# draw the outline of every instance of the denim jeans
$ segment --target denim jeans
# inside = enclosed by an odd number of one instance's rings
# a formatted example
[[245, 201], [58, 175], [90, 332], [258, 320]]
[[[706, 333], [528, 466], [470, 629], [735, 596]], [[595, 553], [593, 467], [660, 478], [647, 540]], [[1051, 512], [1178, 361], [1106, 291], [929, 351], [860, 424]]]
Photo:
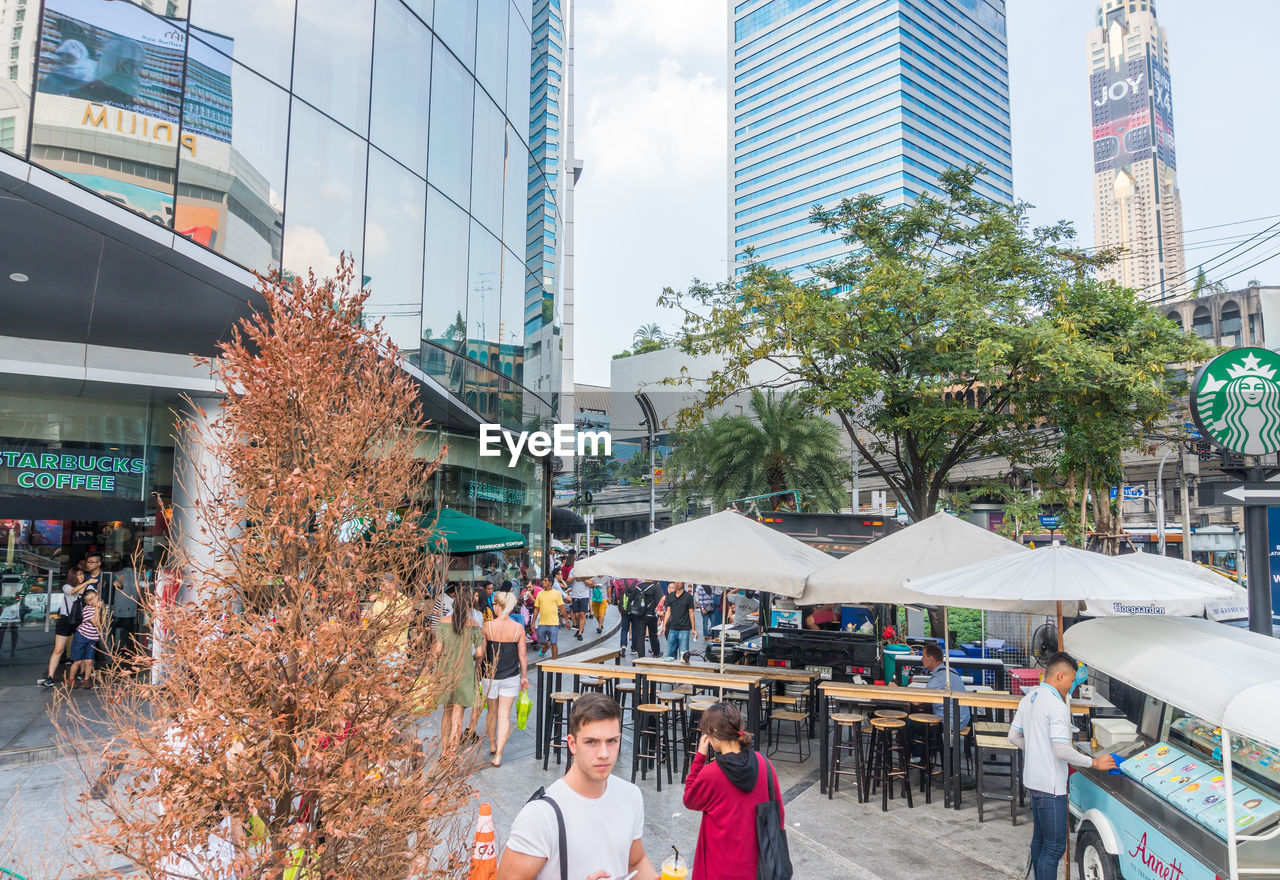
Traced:
[[701, 614], [703, 641], [711, 641], [711, 628], [720, 624], [720, 610], [718, 604], [707, 609], [703, 609]]
[[619, 643], [621, 648], [626, 649], [629, 643], [631, 626], [631, 616], [625, 613], [620, 613], [620, 636]]
[[680, 660], [684, 652], [689, 650], [691, 631], [686, 629], [682, 630], [668, 629], [668, 641], [666, 657]]
[[1068, 795], [1053, 795], [1031, 790], [1031, 807], [1033, 822], [1033, 832], [1031, 842], [1031, 862], [1034, 873], [1034, 880], [1057, 880], [1059, 864], [1066, 849], [1068, 829]]

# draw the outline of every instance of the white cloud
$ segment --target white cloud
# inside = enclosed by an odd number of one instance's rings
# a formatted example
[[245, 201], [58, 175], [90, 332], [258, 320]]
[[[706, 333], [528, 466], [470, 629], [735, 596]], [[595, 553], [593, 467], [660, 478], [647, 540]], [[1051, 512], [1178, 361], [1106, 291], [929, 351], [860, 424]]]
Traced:
[[286, 268], [300, 274], [305, 273], [309, 267], [319, 277], [328, 277], [335, 271], [339, 260], [339, 256], [331, 252], [321, 233], [314, 228], [305, 226], [290, 226], [285, 232], [283, 244], [283, 255]]
[[[588, 97], [584, 123], [580, 125], [577, 152], [586, 162], [590, 175], [608, 178], [620, 174], [632, 180], [661, 179], [672, 182], [696, 179], [705, 181], [709, 175], [722, 176], [727, 166], [726, 95], [724, 84], [706, 73], [684, 74], [679, 62], [666, 57], [653, 72], [638, 73], [593, 90]], [[579, 100], [588, 96], [580, 91]]]
[[596, 55], [608, 55], [614, 51], [618, 43], [648, 42], [664, 51], [673, 53], [696, 52], [724, 53], [727, 42], [727, 4], [722, 0], [616, 0], [611, 3], [593, 0], [575, 10], [575, 50]]

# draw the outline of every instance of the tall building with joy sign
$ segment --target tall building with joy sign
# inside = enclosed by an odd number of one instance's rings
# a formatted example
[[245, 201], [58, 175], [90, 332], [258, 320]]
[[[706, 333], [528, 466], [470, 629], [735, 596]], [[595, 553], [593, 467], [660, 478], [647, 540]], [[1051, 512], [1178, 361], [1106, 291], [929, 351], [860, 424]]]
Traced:
[[1087, 37], [1094, 169], [1095, 243], [1100, 248], [1124, 248], [1123, 258], [1101, 272], [1101, 276], [1137, 290], [1144, 299], [1161, 302], [1178, 298], [1188, 285], [1183, 244], [1182, 208], [1177, 181], [1168, 34], [1158, 23], [1154, 1], [1102, 0], [1097, 4], [1095, 26]]

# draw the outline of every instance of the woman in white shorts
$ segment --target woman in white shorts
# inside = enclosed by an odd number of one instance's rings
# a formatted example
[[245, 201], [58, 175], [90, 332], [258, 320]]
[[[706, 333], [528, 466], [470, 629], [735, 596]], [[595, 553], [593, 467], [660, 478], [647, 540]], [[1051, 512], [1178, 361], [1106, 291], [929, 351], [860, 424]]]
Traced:
[[486, 655], [485, 667], [492, 677], [483, 678], [482, 689], [488, 704], [486, 725], [492, 764], [496, 767], [501, 765], [503, 751], [511, 732], [511, 710], [520, 690], [528, 687], [525, 632], [523, 627], [509, 616], [518, 602], [513, 592], [505, 591], [493, 594], [494, 619], [483, 624]]

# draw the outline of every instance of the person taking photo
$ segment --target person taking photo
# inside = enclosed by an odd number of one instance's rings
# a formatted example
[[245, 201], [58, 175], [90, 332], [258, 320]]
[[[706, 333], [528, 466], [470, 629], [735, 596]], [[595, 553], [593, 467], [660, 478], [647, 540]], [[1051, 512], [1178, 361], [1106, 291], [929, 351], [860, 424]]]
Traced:
[[757, 838], [756, 807], [770, 799], [770, 787], [779, 805], [780, 818], [785, 826], [785, 816], [776, 772], [768, 760], [752, 748], [752, 735], [744, 731], [740, 711], [727, 703], [716, 703], [703, 712], [699, 725], [700, 737], [698, 749], [685, 784], [683, 803], [688, 810], [703, 812], [690, 880], [756, 880], [759, 849]]

